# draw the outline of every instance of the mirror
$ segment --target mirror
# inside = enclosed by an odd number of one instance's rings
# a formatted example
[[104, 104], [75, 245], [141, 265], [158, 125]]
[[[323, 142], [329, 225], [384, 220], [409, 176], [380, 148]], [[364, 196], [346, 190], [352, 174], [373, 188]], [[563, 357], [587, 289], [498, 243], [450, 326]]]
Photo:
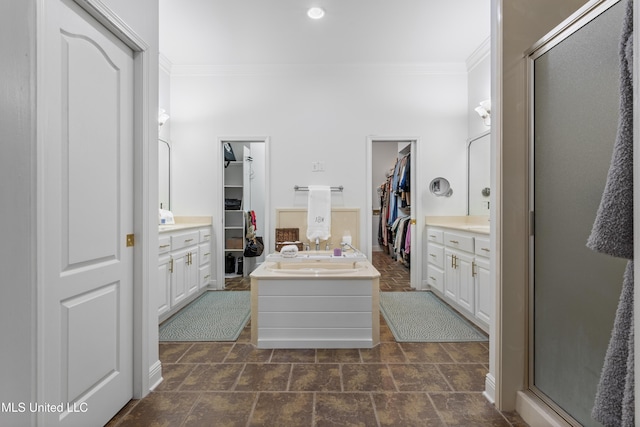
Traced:
[[446, 178], [438, 177], [439, 178], [434, 178], [431, 182], [429, 186], [431, 193], [439, 197], [449, 197], [453, 194], [453, 190], [452, 190], [449, 182]]
[[159, 160], [158, 176], [159, 182], [159, 207], [163, 209], [170, 210], [171, 208], [171, 147], [169, 142], [160, 138], [159, 140], [158, 156]]
[[486, 132], [470, 140], [467, 146], [468, 176], [467, 211], [467, 215], [489, 215], [490, 209], [490, 132]]

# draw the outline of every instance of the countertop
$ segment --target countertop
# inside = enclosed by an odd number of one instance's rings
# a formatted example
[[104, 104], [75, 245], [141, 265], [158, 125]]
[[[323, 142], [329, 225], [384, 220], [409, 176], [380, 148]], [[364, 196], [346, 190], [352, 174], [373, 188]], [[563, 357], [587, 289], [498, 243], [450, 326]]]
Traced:
[[424, 218], [426, 226], [430, 226], [446, 228], [455, 230], [466, 231], [480, 234], [489, 235], [490, 233], [490, 225], [488, 216], [428, 216]]
[[175, 224], [161, 224], [158, 226], [159, 230], [159, 233], [163, 233], [181, 230], [204, 227], [210, 227], [212, 224], [212, 218], [204, 216], [174, 216]]
[[[357, 280], [378, 278], [380, 274], [378, 271], [368, 260], [360, 258], [355, 259], [347, 257], [343, 258], [332, 258], [327, 251], [325, 255], [333, 259], [324, 259], [306, 258], [283, 260], [277, 262], [269, 261], [265, 261], [255, 270], [249, 275], [253, 278], [260, 280], [265, 279], [281, 279], [286, 280], [290, 279], [329, 280]], [[324, 251], [314, 252], [311, 254], [320, 254]]]

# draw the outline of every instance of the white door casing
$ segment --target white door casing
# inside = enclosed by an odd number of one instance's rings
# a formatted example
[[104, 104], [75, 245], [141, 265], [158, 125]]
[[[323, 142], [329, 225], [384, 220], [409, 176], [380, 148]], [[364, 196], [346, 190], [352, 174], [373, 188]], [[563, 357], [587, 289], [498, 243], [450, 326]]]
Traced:
[[44, 204], [40, 222], [42, 289], [41, 333], [39, 403], [62, 405], [63, 411], [43, 411], [38, 413], [39, 424], [56, 425], [103, 425], [133, 396], [133, 247], [127, 247], [126, 235], [133, 233], [134, 155], [134, 62], [133, 51], [73, 2], [53, 1], [47, 3], [44, 25], [46, 70], [43, 75], [44, 124], [43, 153], [41, 158], [40, 199]]

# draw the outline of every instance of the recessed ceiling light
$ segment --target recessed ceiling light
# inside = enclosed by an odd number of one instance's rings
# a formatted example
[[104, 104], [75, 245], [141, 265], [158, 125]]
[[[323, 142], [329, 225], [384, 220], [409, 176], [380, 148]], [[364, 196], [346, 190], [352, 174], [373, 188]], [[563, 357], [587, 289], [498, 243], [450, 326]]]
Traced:
[[308, 10], [307, 14], [310, 18], [315, 19], [320, 19], [325, 15], [325, 11], [322, 8], [318, 7], [313, 7]]

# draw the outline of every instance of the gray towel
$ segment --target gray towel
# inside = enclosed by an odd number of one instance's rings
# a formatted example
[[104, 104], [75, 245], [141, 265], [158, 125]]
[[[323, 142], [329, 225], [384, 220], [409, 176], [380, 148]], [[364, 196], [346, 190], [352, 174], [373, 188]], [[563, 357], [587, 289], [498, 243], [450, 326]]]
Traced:
[[[633, 59], [632, 48], [633, 26], [633, 0], [627, 0], [620, 47], [620, 113], [617, 134], [606, 184], [591, 234], [586, 245], [591, 249], [617, 257], [633, 260]], [[624, 274], [623, 285], [612, 333], [596, 395], [592, 417], [606, 426], [634, 426], [634, 379], [633, 290], [634, 286], [633, 271], [633, 261], [629, 261]]]

